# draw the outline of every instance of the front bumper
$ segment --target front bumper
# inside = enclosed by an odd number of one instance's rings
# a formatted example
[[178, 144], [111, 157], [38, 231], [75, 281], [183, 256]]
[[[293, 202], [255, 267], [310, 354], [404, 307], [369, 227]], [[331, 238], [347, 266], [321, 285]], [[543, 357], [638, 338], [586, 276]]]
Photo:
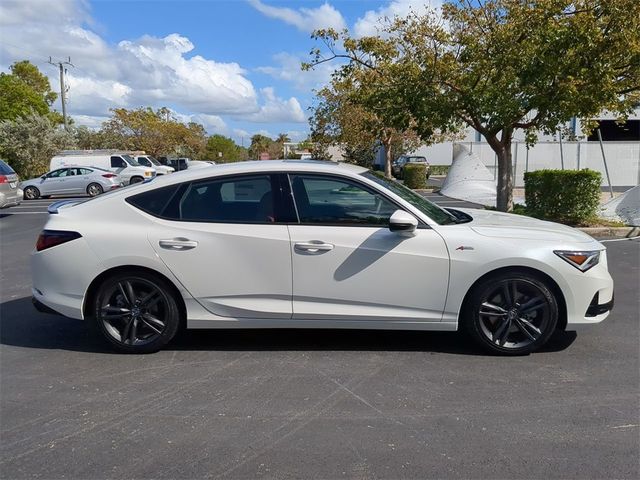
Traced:
[[603, 314], [608, 313], [613, 309], [614, 303], [614, 295], [612, 294], [611, 300], [603, 304], [599, 304], [599, 292], [596, 292], [587, 310], [585, 317], [595, 317]]

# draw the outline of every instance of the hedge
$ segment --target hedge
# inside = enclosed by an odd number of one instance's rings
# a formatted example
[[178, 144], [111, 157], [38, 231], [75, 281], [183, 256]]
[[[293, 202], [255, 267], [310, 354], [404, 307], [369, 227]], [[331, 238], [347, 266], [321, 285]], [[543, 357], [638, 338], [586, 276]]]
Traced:
[[417, 164], [407, 163], [403, 168], [403, 176], [404, 184], [408, 187], [414, 189], [425, 189], [427, 186], [427, 166], [423, 164]]
[[431, 175], [447, 175], [450, 167], [450, 165], [431, 165], [430, 167], [430, 171]]
[[579, 224], [595, 217], [599, 204], [601, 188], [601, 173], [586, 168], [583, 170], [540, 170], [524, 173], [526, 209], [528, 214], [537, 218], [572, 224]]

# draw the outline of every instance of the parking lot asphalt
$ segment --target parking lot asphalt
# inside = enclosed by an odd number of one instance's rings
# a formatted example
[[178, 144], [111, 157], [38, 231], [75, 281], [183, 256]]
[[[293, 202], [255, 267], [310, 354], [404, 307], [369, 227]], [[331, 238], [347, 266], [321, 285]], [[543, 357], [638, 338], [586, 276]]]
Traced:
[[640, 240], [607, 242], [610, 270], [616, 283], [616, 306], [608, 320], [583, 332], [558, 336], [543, 351], [529, 356], [506, 358], [484, 355], [457, 333], [437, 332], [305, 331], [194, 331], [185, 333], [165, 350], [145, 357], [113, 354], [88, 335], [83, 322], [36, 312], [31, 305], [28, 256], [45, 221], [48, 201], [40, 200], [0, 212], [0, 478], [306, 478], [590, 478], [640, 478], [640, 330], [639, 326]]

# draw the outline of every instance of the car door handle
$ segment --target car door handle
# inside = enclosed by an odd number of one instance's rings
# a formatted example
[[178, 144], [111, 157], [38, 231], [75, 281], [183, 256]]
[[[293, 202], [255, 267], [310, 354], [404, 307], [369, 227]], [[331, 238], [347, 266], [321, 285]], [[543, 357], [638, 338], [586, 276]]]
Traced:
[[198, 242], [190, 240], [186, 238], [180, 237], [176, 237], [178, 238], [160, 240], [159, 243], [160, 247], [165, 249], [181, 251], [188, 250], [198, 247]]
[[310, 253], [316, 253], [329, 251], [333, 249], [335, 245], [326, 243], [319, 241], [311, 241], [309, 242], [302, 242], [294, 244], [294, 248], [299, 251], [302, 251]]

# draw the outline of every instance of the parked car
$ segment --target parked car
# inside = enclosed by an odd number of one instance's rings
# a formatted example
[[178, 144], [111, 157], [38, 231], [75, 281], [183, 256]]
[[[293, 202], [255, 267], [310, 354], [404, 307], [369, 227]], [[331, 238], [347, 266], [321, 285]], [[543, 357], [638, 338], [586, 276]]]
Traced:
[[555, 331], [596, 324], [606, 319], [613, 304], [613, 281], [607, 269], [606, 248], [587, 234], [569, 227], [522, 216], [482, 210], [442, 209], [397, 182], [379, 177], [359, 166], [319, 161], [273, 161], [225, 164], [167, 176], [63, 208], [54, 206], [31, 256], [34, 303], [40, 309], [87, 321], [107, 342], [120, 351], [136, 353], [156, 351], [169, 343], [183, 323], [189, 328], [337, 328], [467, 331], [484, 349], [503, 354], [526, 354], [543, 346]]
[[157, 159], [150, 155], [138, 155], [133, 158], [137, 161], [136, 162], [143, 166], [150, 167], [155, 169], [157, 175], [169, 174], [174, 172], [175, 170], [173, 167], [161, 164]]
[[4, 208], [12, 206], [16, 206], [20, 204], [23, 198], [23, 191], [18, 187], [19, 179], [18, 175], [15, 172], [7, 163], [0, 159], [0, 208]]
[[392, 163], [392, 174], [397, 178], [403, 178], [403, 170], [406, 165], [410, 163], [421, 164], [425, 164], [427, 173], [427, 179], [430, 175], [430, 167], [425, 157], [421, 156], [401, 156]]
[[110, 171], [94, 167], [68, 167], [54, 170], [34, 179], [27, 180], [21, 183], [25, 199], [31, 200], [52, 195], [70, 195], [87, 194], [92, 197], [123, 186], [120, 176]]
[[216, 162], [207, 160], [196, 161], [192, 160], [188, 162], [188, 168], [191, 170], [205, 167], [209, 167], [213, 165], [216, 165]]
[[60, 168], [70, 166], [75, 166], [96, 167], [108, 170], [119, 175], [125, 185], [127, 185], [141, 182], [147, 179], [155, 177], [156, 173], [155, 169], [138, 164], [133, 157], [126, 153], [121, 153], [97, 150], [95, 151], [73, 151], [65, 152], [52, 158], [50, 164], [50, 170], [54, 170]]
[[187, 158], [166, 158], [166, 162], [165, 165], [172, 167], [176, 171], [186, 170], [189, 166], [189, 159]]

